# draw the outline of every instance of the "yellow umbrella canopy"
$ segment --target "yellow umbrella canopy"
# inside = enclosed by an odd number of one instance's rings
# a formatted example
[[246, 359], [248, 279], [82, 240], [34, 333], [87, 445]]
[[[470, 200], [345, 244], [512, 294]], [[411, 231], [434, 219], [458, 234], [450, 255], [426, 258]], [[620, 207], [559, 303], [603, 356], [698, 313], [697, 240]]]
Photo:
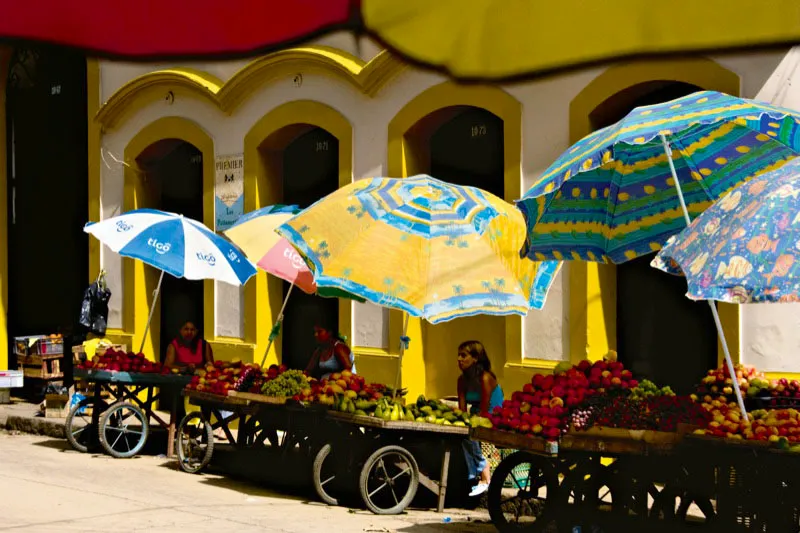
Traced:
[[494, 80], [529, 75], [623, 57], [704, 51], [795, 43], [800, 42], [800, 3], [795, 0], [776, 0], [760, 3], [749, 0], [674, 0], [659, 2], [636, 0], [591, 1], [583, 0], [563, 0], [557, 4], [529, 0], [363, 0], [361, 8], [365, 26], [388, 46], [417, 62], [443, 69], [456, 78]]
[[325, 197], [278, 228], [277, 232], [297, 248], [312, 268], [318, 287], [334, 287], [384, 306], [396, 308], [435, 323], [478, 314], [504, 315], [513, 314], [525, 315], [532, 308], [541, 308], [546, 293], [561, 264], [557, 262], [540, 263], [520, 258], [518, 251], [525, 237], [525, 226], [520, 212], [512, 205], [480, 189], [455, 185], [422, 175], [403, 179], [381, 178], [359, 180]]

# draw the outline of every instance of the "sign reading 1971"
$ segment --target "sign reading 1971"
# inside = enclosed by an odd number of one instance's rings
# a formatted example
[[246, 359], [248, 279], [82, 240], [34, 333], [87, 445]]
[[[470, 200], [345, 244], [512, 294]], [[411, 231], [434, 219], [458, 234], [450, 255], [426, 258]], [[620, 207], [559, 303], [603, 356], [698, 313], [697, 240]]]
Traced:
[[231, 155], [218, 155], [215, 159], [215, 223], [217, 231], [224, 230], [230, 227], [243, 213], [243, 154], [233, 154]]

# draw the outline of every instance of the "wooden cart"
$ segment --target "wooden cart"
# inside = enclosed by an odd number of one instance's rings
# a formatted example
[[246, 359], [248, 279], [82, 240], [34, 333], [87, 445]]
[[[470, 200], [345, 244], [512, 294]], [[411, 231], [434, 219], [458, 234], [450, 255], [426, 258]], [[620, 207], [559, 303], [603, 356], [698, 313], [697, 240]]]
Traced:
[[[322, 500], [330, 504], [336, 504], [342, 491], [352, 491], [354, 485], [365, 506], [375, 514], [399, 514], [413, 501], [420, 484], [437, 495], [437, 512], [443, 512], [448, 483], [450, 457], [454, 446], [469, 437], [469, 428], [402, 421], [385, 421], [374, 417], [354, 415], [331, 411], [327, 416], [338, 427], [329, 434], [330, 443], [320, 449], [314, 463], [313, 477], [315, 489]], [[440, 451], [441, 465], [439, 472], [430, 472], [418, 461], [420, 452], [430, 456], [431, 451]]]
[[[654, 521], [647, 501], [660, 495], [659, 487], [681, 472], [677, 450], [681, 435], [656, 432], [635, 432], [607, 429], [568, 433], [556, 444], [541, 439], [498, 430], [475, 428], [470, 432], [473, 439], [491, 443], [501, 449], [518, 450], [502, 460], [493, 475], [488, 494], [489, 511], [493, 522], [500, 531], [514, 531], [537, 532], [555, 528], [559, 531], [649, 531]], [[675, 525], [679, 520], [669, 515], [670, 524]], [[662, 509], [667, 508], [664, 494]]]
[[[190, 376], [134, 373], [75, 369], [73, 376], [77, 380], [83, 380], [91, 384], [92, 394], [71, 408], [65, 423], [66, 438], [77, 451], [86, 452], [95, 447], [98, 442], [107, 453], [117, 458], [131, 458], [141, 451], [148, 438], [151, 419], [168, 431], [167, 456], [173, 456], [177, 413], [177, 402], [180, 398], [180, 392], [190, 380]], [[171, 397], [171, 411], [168, 420], [164, 420], [155, 410], [156, 401]]]
[[[254, 394], [233, 392], [226, 397], [205, 392], [187, 389], [183, 393], [193, 405], [200, 407], [200, 411], [187, 414], [178, 427], [177, 435], [177, 450], [180, 467], [188, 473], [198, 473], [210, 463], [214, 449], [214, 434], [218, 429], [223, 431], [229, 444], [238, 449], [248, 449], [267, 446], [281, 453], [286, 453], [297, 447], [311, 460], [322, 446], [325, 433], [323, 428], [326, 411], [321, 408], [308, 408], [284, 398], [277, 398]], [[231, 429], [234, 422], [238, 422], [238, 430]]]

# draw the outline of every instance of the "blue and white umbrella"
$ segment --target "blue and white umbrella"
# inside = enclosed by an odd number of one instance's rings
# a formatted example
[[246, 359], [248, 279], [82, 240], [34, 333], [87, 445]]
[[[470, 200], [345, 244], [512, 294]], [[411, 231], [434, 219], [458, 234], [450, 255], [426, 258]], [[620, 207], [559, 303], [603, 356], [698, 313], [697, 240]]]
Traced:
[[232, 244], [199, 222], [181, 215], [150, 209], [138, 209], [95, 223], [87, 223], [83, 229], [109, 248], [120, 255], [140, 260], [162, 271], [151, 309], [145, 333], [145, 339], [165, 271], [174, 276], [194, 280], [212, 279], [235, 285], [242, 285], [258, 271], [250, 261]]

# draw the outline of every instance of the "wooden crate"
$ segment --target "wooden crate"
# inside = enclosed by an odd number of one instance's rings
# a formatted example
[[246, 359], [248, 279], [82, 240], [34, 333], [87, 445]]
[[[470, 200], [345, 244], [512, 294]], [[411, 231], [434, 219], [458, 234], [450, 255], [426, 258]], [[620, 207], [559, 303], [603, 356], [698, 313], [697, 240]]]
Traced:
[[63, 354], [54, 354], [52, 355], [17, 355], [18, 368], [22, 370], [25, 378], [49, 380], [63, 379], [63, 372], [60, 365]]
[[53, 394], [47, 394], [45, 397], [45, 418], [66, 418], [69, 411], [69, 395]]

